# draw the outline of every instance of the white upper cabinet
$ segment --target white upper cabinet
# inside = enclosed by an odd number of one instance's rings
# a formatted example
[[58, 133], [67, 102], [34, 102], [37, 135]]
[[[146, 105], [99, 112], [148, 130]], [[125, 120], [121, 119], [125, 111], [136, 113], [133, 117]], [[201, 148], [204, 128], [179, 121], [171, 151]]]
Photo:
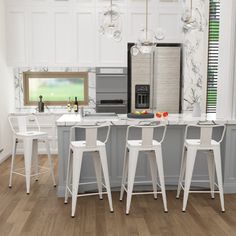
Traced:
[[7, 25], [6, 29], [7, 43], [7, 60], [9, 65], [17, 65], [22, 66], [27, 64], [28, 62], [27, 53], [27, 45], [28, 41], [27, 32], [27, 21], [26, 17], [27, 13], [25, 9], [24, 8], [20, 8], [14, 7], [16, 8], [8, 8], [6, 16]]
[[52, 59], [52, 49], [53, 43], [52, 38], [53, 36], [52, 27], [50, 16], [51, 18], [49, 11], [44, 9], [40, 9], [36, 8], [37, 9], [33, 9], [30, 13], [30, 18], [29, 25], [30, 23], [29, 37], [30, 41], [29, 42], [29, 58], [30, 64], [35, 65], [43, 65], [50, 64], [50, 63]]
[[76, 48], [78, 66], [83, 67], [95, 66], [96, 62], [96, 38], [97, 32], [95, 26], [96, 19], [95, 16], [95, 9], [87, 9], [83, 11], [80, 11], [82, 10], [76, 12], [76, 43], [77, 47]]
[[70, 12], [66, 11], [62, 10], [64, 11], [58, 11], [54, 12], [54, 38], [55, 60], [55, 64], [60, 65], [72, 65], [75, 63], [76, 59], [76, 39], [75, 24], [74, 15]]
[[[26, 66], [75, 66], [84, 67], [107, 66], [127, 66], [127, 42], [136, 42], [140, 34], [140, 30], [145, 26], [145, 0], [113, 0], [113, 3], [118, 4], [120, 9], [122, 20], [122, 40], [118, 42], [99, 34], [100, 17], [105, 8], [110, 4], [110, 0], [6, 0], [6, 31], [8, 47], [8, 64], [15, 67]], [[180, 19], [181, 11], [181, 4], [176, 0], [149, 0], [149, 28], [155, 32], [159, 27], [163, 28], [166, 36], [162, 43], [181, 43], [181, 23]]]
[[[100, 35], [98, 31], [99, 31], [99, 24], [100, 20], [97, 21], [96, 30], [95, 28], [97, 35], [97, 66], [126, 66], [126, 62], [127, 42], [126, 36], [127, 37], [126, 31], [127, 29], [126, 22], [127, 22], [125, 13], [121, 11], [122, 25], [122, 37], [121, 41], [117, 42], [115, 40], [111, 39], [104, 35]], [[100, 19], [102, 13], [101, 11], [96, 14], [98, 14], [97, 19]]]

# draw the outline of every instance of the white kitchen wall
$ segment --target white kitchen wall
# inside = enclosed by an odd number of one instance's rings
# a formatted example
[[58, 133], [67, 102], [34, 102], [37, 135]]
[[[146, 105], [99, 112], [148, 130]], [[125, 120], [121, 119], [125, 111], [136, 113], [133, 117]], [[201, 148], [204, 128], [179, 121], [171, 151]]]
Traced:
[[217, 102], [217, 116], [220, 117], [232, 118], [236, 119], [236, 91], [235, 93], [236, 85], [236, 50], [236, 0], [228, 0], [226, 1], [221, 1], [220, 27], [219, 66], [219, 77], [218, 81]]
[[0, 0], [0, 148], [4, 148], [4, 150], [0, 155], [0, 162], [1, 162], [10, 154], [12, 145], [12, 137], [10, 128], [7, 119], [8, 113], [14, 110], [14, 97], [13, 76], [12, 69], [8, 67], [7, 66], [6, 61], [5, 28], [5, 13], [4, 0]]

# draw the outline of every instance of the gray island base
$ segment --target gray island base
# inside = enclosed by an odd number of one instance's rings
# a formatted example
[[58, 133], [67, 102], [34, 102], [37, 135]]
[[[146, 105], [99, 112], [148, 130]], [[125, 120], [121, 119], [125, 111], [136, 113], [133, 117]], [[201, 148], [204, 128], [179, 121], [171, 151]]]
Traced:
[[[120, 115], [114, 118], [108, 117], [103, 117], [102, 119], [90, 118], [82, 118], [78, 115], [71, 114], [69, 115], [64, 115], [57, 120], [58, 142], [58, 156], [59, 160], [58, 175], [58, 197], [64, 197], [67, 163], [69, 148], [70, 127], [74, 125], [93, 124], [106, 121], [111, 123], [111, 128], [110, 137], [107, 146], [107, 154], [111, 186], [113, 191], [119, 191], [120, 189], [123, 166], [123, 160], [127, 126], [137, 124], [141, 121], [134, 119], [127, 119], [126, 115]], [[191, 115], [178, 115], [171, 115], [166, 119], [160, 121], [168, 125], [165, 139], [163, 143], [163, 155], [165, 182], [167, 189], [176, 189], [178, 181], [179, 175], [182, 152], [185, 128], [187, 124], [195, 124], [200, 120], [212, 120], [212, 117], [205, 115], [194, 119]], [[221, 119], [217, 119], [216, 122], [222, 124], [226, 124], [227, 128], [225, 137], [221, 147], [222, 159], [222, 164], [224, 180], [224, 189], [225, 193], [236, 193], [236, 123], [233, 121], [228, 121]], [[209, 180], [208, 174], [207, 161], [204, 153], [197, 153], [200, 157], [196, 159], [195, 169], [193, 179], [201, 182], [191, 183], [195, 187], [208, 187], [209, 183], [204, 183], [200, 180]], [[85, 153], [83, 157], [82, 170], [80, 178], [81, 182], [92, 182], [96, 181], [92, 159], [90, 153]], [[140, 153], [136, 174], [136, 181], [148, 181], [151, 179], [150, 174], [150, 168], [144, 154]], [[92, 191], [97, 190], [97, 184], [83, 185], [79, 188], [79, 192]], [[147, 190], [152, 188], [151, 184], [143, 184], [135, 186], [135, 189]], [[214, 138], [217, 140], [221, 134], [221, 130], [216, 130], [213, 134]], [[75, 135], [76, 139], [83, 139], [83, 134], [78, 131]], [[192, 130], [191, 137], [199, 137], [197, 130]], [[137, 139], [139, 133], [133, 133], [130, 138]], [[156, 122], [156, 118], [147, 120]], [[158, 134], [156, 133], [154, 135], [158, 140]]]

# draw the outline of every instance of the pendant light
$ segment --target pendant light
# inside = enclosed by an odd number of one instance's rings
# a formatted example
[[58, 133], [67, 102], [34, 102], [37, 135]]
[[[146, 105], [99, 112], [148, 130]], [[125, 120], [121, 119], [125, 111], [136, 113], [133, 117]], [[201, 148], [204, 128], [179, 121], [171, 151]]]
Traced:
[[185, 9], [183, 14], [182, 15], [181, 19], [184, 24], [183, 27], [184, 31], [188, 31], [198, 29], [199, 27], [197, 22], [196, 19], [193, 18], [193, 5], [192, 0], [190, 0], [190, 6], [188, 7], [186, 7], [186, 0], [184, 0]]
[[112, 0], [110, 0], [110, 5], [102, 14], [102, 16], [101, 23], [99, 31], [101, 35], [104, 35], [108, 37], [109, 38], [113, 39], [118, 42], [122, 40], [122, 33], [121, 35], [122, 27], [121, 14], [120, 14], [118, 6], [114, 4]]
[[146, 4], [145, 21], [145, 28], [141, 29], [141, 33], [137, 43], [131, 48], [131, 54], [134, 56], [138, 55], [140, 53], [144, 54], [148, 54], [152, 53], [157, 44], [157, 40], [163, 40], [164, 38], [164, 34], [162, 29], [158, 29], [158, 31], [156, 35], [152, 30], [149, 30], [148, 25], [148, 1], [150, 0], [146, 0]]

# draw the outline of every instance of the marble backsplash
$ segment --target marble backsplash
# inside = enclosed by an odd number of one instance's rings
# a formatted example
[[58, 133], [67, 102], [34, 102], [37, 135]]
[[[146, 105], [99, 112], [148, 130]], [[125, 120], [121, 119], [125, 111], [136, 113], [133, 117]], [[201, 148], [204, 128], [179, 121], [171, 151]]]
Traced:
[[183, 90], [182, 105], [183, 112], [187, 112], [192, 110], [194, 101], [199, 101], [201, 108], [201, 110], [204, 114], [206, 105], [206, 94], [207, 74], [207, 70], [206, 65], [207, 65], [208, 31], [208, 7], [209, 1], [205, 0], [200, 0], [196, 1], [192, 1], [193, 5], [192, 18], [195, 22], [192, 28], [184, 27], [183, 23], [183, 76]]
[[[96, 101], [96, 72], [95, 68], [90, 68], [68, 67], [52, 67], [54, 68], [46, 67], [38, 67], [30, 68], [26, 67], [22, 67], [20, 68], [15, 68], [14, 71], [14, 76], [15, 98], [15, 107], [16, 111], [25, 111], [29, 110], [34, 111], [36, 107], [34, 106], [24, 106], [23, 84], [23, 72], [26, 71], [30, 71], [41, 72], [45, 71], [50, 72], [81, 72], [88, 71], [89, 97], [89, 105], [84, 109], [88, 109], [91, 111], [95, 111]], [[57, 107], [50, 106], [49, 110], [57, 109], [66, 110], [66, 106], [55, 106]]]

